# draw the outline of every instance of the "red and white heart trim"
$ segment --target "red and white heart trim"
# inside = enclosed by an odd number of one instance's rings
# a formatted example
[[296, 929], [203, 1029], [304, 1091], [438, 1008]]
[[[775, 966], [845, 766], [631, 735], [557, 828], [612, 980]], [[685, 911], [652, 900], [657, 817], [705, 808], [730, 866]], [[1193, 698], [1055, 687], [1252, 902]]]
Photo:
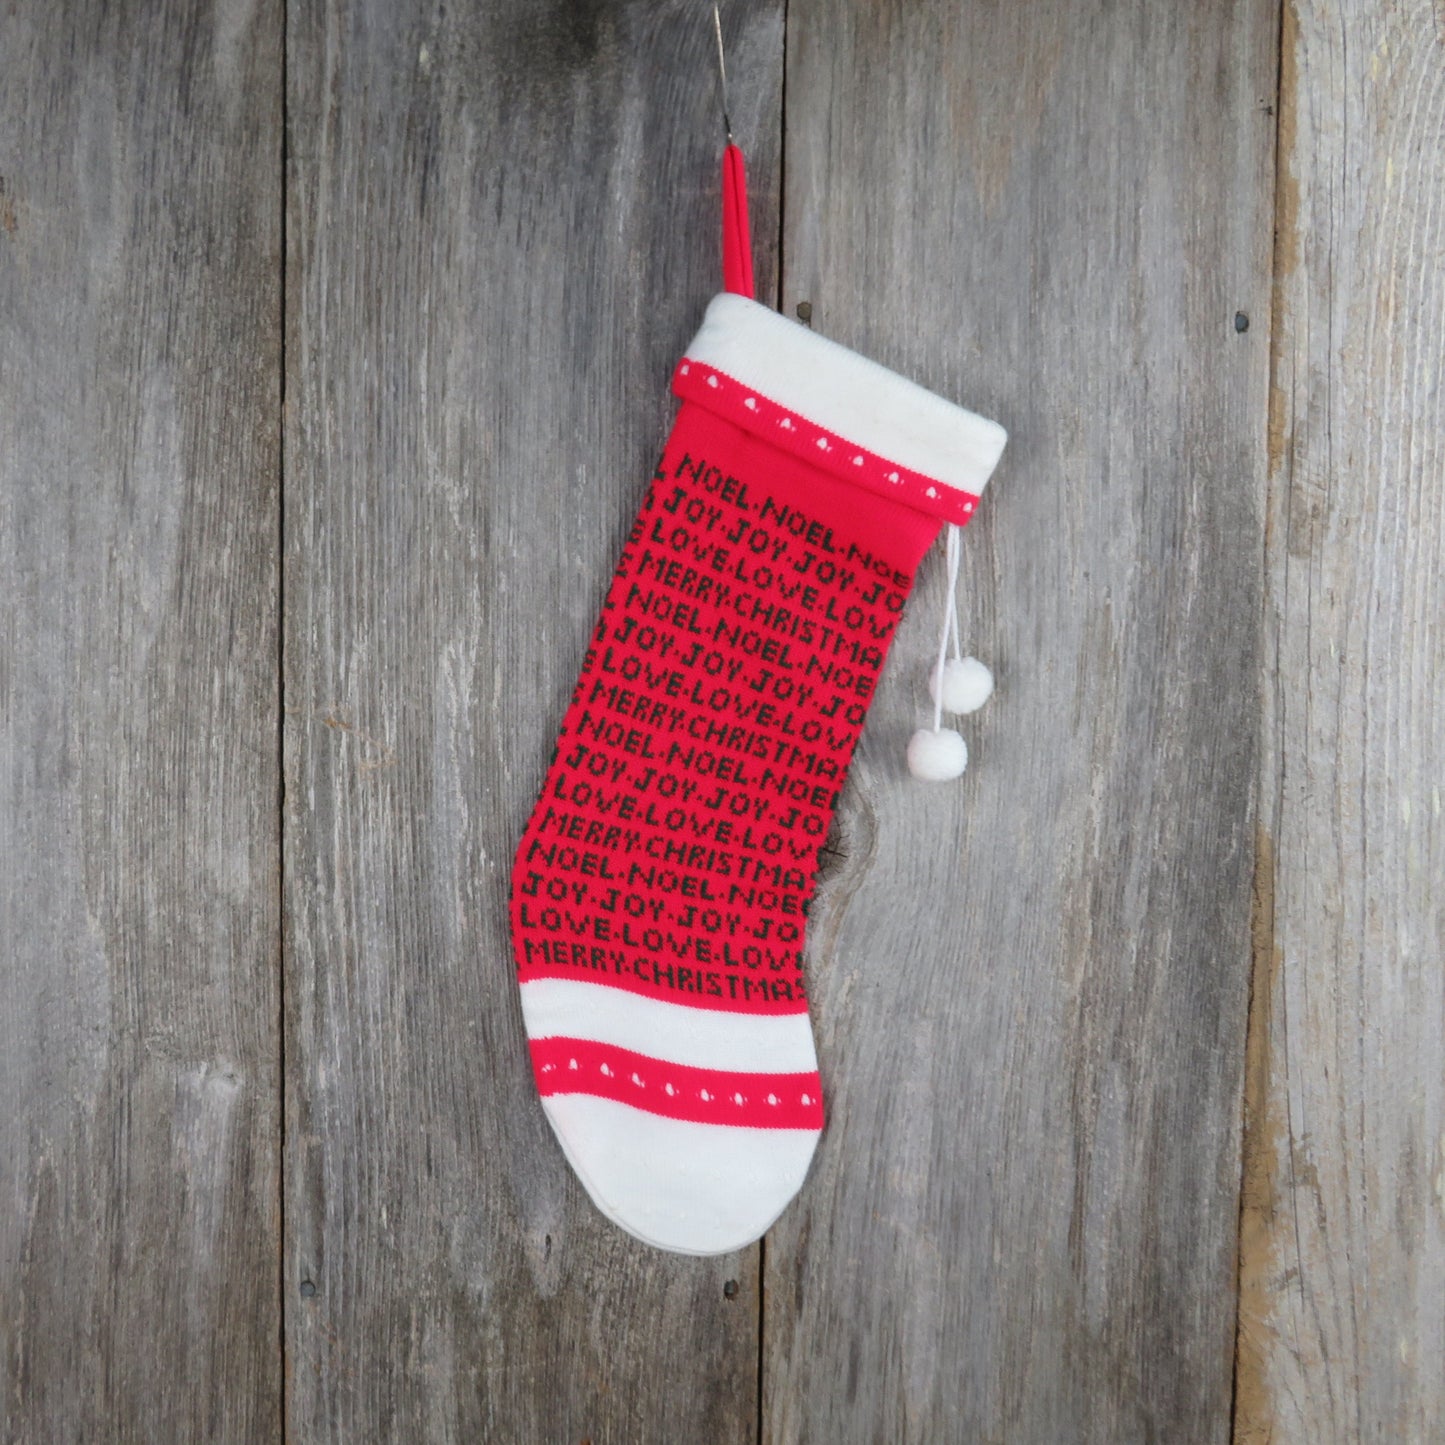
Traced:
[[674, 393], [682, 399], [695, 401], [749, 431], [764, 436], [781, 450], [789, 452], [846, 481], [876, 491], [960, 526], [970, 519], [980, 498], [897, 464], [814, 423], [711, 367], [685, 359], [676, 368], [672, 384]]
[[554, 1036], [530, 1041], [531, 1056], [540, 1095], [583, 1094], [610, 1099], [657, 1115], [696, 1123], [755, 1128], [821, 1130], [823, 1122], [821, 1091], [817, 1072], [794, 1074], [756, 1074], [697, 1068], [665, 1061], [592, 1040]]

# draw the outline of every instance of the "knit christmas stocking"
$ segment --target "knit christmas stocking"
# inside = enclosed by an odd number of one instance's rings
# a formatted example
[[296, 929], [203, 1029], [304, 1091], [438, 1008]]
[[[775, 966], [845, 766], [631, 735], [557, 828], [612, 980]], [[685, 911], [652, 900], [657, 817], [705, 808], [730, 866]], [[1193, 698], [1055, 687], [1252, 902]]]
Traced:
[[609, 589], [541, 796], [519, 846], [513, 879], [511, 926], [535, 1077], [547, 1115], [569, 1160], [600, 1209], [621, 1227], [656, 1246], [700, 1255], [732, 1251], [757, 1239], [801, 1186], [824, 1120], [800, 954], [818, 852], [918, 564], [944, 522], [967, 523], [1004, 445], [1004, 431], [744, 297], [717, 296], [672, 380], [682, 407]]

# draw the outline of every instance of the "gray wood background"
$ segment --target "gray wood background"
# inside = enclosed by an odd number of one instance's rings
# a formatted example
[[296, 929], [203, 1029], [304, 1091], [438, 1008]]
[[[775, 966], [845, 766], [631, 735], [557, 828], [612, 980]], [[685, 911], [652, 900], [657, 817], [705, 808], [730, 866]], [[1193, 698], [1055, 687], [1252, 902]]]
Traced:
[[0, 11], [0, 1437], [24, 1442], [266, 1440], [280, 1430], [281, 986], [278, 799], [282, 18], [277, 4], [213, 14], [158, 7], [22, 3]]
[[965, 637], [998, 671], [998, 697], [966, 727], [975, 762], [955, 788], [911, 784], [899, 758], [921, 710], [939, 568], [928, 568], [865, 732], [812, 922], [807, 966], [832, 1118], [807, 1187], [759, 1248], [703, 1263], [654, 1253], [602, 1222], [563, 1163], [532, 1094], [506, 936], [506, 875], [602, 592], [671, 416], [667, 376], [717, 282], [719, 119], [707, 5], [504, 0], [242, 0], [199, 6], [20, 1], [0, 11], [0, 1437], [7, 1441], [1174, 1442], [1432, 1441], [1445, 1437], [1445, 825], [1442, 821], [1445, 489], [1445, 27], [1430, 0], [1217, 0], [1190, 6], [732, 0], [725, 8], [734, 128], [748, 150], [760, 294], [1009, 427], [1012, 444], [964, 548]]

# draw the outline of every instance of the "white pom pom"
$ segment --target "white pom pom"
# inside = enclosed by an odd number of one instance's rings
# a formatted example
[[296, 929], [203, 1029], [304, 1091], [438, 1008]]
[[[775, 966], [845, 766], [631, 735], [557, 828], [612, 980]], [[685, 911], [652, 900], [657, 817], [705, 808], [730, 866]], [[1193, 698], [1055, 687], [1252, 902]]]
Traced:
[[968, 756], [966, 743], [959, 733], [951, 729], [920, 729], [911, 737], [907, 750], [907, 763], [912, 776], [927, 781], [946, 781], [959, 777], [966, 769]]
[[[988, 667], [976, 658], [971, 656], [964, 659], [948, 659], [944, 666], [942, 676], [942, 706], [946, 711], [956, 714], [969, 714], [982, 707], [994, 691], [994, 679]], [[935, 701], [939, 701], [939, 681], [936, 669], [930, 676], [930, 691]]]

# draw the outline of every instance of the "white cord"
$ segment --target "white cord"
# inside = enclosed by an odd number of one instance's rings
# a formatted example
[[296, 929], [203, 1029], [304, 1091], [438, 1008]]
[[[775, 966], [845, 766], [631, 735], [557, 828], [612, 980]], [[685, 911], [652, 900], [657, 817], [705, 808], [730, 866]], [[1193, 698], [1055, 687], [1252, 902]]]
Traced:
[[958, 525], [948, 524], [946, 534], [946, 552], [947, 588], [944, 604], [944, 613], [937, 662], [934, 672], [934, 687], [935, 703], [933, 729], [937, 733], [941, 728], [943, 705], [943, 678], [950, 636], [953, 640], [955, 658], [961, 658], [961, 648], [957, 607], [957, 581], [960, 568], [961, 551]]
[[[953, 643], [953, 656], [956, 661], [963, 661], [958, 604], [957, 570], [956, 566], [950, 582], [949, 595], [949, 604]], [[959, 527], [951, 525], [947, 544], [961, 560], [961, 541]]]

